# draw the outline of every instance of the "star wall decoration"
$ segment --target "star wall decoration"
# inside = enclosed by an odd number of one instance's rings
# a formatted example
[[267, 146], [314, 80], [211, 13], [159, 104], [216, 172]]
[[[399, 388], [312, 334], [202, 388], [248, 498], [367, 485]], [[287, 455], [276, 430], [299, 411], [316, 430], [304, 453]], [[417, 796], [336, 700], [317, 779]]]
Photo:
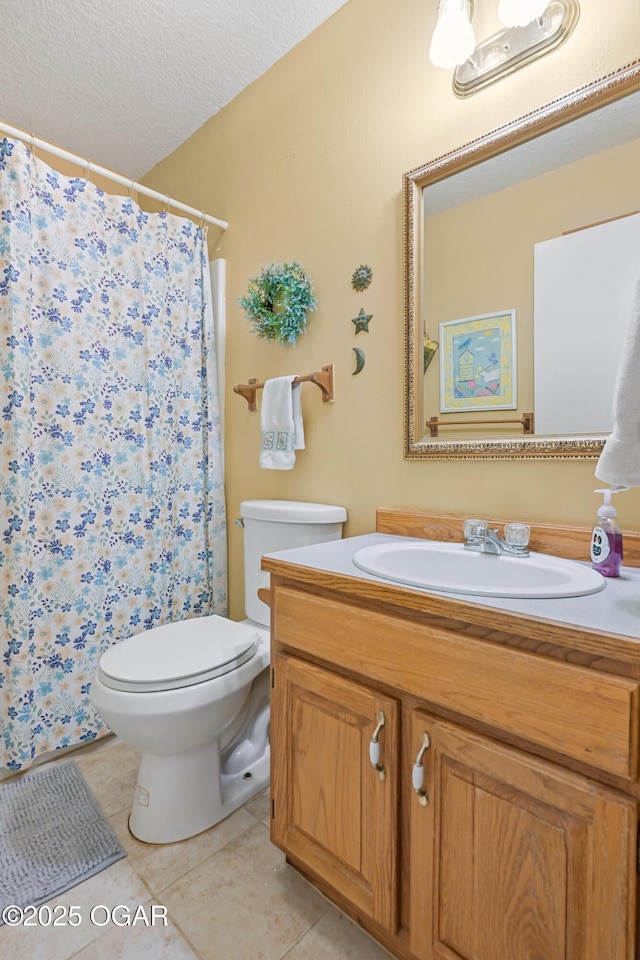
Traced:
[[368, 325], [373, 315], [367, 315], [364, 310], [364, 308], [361, 308], [357, 317], [351, 319], [356, 329], [356, 334], [362, 331], [369, 333], [369, 329]]

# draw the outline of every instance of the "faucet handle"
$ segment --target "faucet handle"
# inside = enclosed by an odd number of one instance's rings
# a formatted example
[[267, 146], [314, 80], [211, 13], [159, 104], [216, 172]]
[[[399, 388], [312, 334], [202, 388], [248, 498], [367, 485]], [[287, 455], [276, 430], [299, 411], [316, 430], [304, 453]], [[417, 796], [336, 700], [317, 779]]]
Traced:
[[487, 521], [475, 519], [468, 519], [464, 521], [463, 528], [463, 532], [465, 540], [469, 541], [477, 537], [486, 536], [488, 529]]
[[523, 552], [529, 543], [530, 533], [530, 526], [526, 524], [518, 522], [506, 523], [504, 529], [504, 535], [506, 543], [511, 547]]

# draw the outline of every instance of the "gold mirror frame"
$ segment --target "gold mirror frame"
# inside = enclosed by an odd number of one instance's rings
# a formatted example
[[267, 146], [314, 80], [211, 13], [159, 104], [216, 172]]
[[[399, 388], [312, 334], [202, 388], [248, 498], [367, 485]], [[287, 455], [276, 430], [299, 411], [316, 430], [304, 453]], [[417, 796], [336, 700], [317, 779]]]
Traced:
[[515, 438], [451, 440], [426, 438], [422, 400], [423, 358], [421, 299], [423, 295], [419, 273], [423, 252], [423, 192], [424, 188], [608, 104], [640, 89], [640, 59], [596, 81], [562, 96], [542, 107], [426, 164], [403, 175], [405, 274], [405, 459], [448, 459], [471, 458], [513, 459], [522, 457], [541, 459], [597, 459], [607, 436], [602, 434], [529, 436]]

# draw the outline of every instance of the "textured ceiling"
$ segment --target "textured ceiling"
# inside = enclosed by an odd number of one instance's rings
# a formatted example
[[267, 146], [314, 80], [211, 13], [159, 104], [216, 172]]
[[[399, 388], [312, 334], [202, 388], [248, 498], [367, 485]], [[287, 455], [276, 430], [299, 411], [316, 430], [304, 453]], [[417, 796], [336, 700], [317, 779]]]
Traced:
[[0, 50], [0, 120], [131, 177], [138, 178], [183, 142], [206, 121], [347, 1], [343, 0], [0, 0], [1, 45]]

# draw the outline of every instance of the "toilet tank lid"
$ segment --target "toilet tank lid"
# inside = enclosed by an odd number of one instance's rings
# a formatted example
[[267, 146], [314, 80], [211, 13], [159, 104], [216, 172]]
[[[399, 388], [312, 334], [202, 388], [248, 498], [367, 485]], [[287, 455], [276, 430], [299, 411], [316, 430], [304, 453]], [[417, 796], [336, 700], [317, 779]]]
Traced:
[[284, 500], [247, 500], [240, 503], [240, 514], [243, 518], [295, 523], [345, 523], [347, 518], [346, 508], [335, 505]]

